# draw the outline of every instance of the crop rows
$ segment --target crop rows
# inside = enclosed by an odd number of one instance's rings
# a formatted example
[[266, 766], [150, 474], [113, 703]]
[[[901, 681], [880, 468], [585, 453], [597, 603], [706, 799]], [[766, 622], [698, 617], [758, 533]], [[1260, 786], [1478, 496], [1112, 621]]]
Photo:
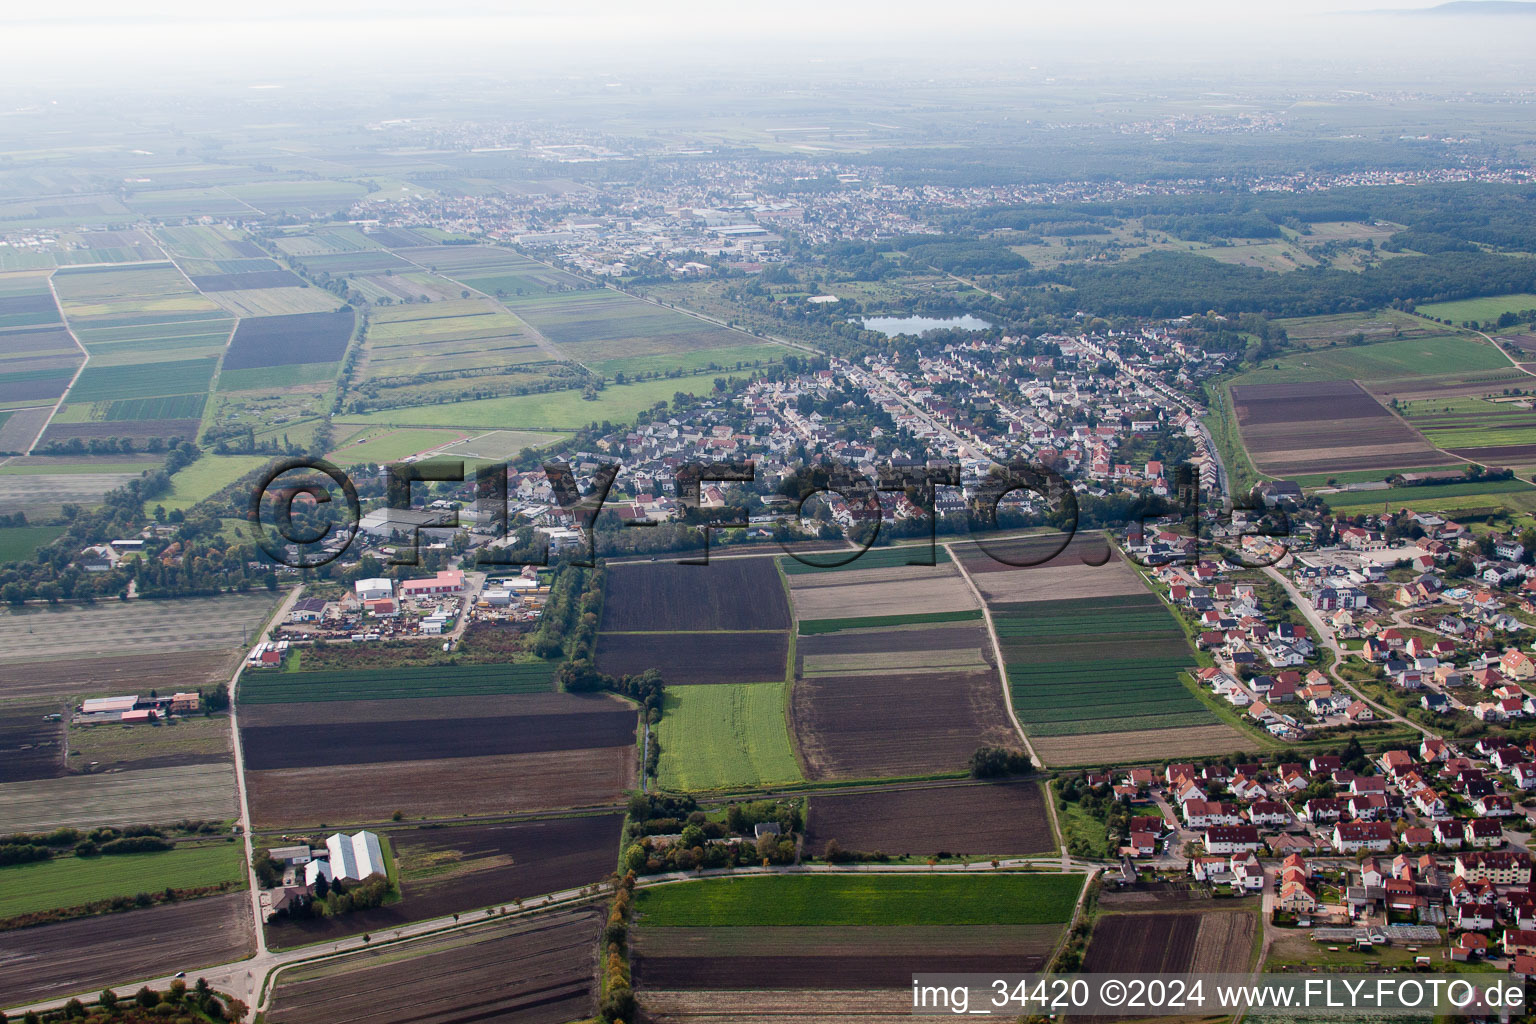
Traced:
[[897, 614], [859, 618], [855, 617], [803, 620], [798, 623], [798, 633], [802, 636], [830, 633], [852, 629], [877, 628], [906, 625], [980, 620], [983, 616], [979, 609], [942, 612]]
[[360, 671], [330, 670], [311, 672], [254, 672], [242, 676], [239, 700], [246, 703], [274, 703], [382, 699], [547, 692], [553, 689], [554, 664], [543, 662], [506, 665], [453, 665]]

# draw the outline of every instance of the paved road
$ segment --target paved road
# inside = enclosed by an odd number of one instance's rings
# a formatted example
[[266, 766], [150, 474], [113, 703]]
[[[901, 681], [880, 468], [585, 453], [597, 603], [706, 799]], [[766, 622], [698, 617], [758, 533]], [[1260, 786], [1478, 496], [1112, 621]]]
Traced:
[[1328, 671], [1337, 683], [1376, 711], [1378, 715], [1410, 727], [1426, 736], [1438, 738], [1436, 733], [1366, 696], [1341, 674], [1339, 669], [1347, 655], [1337, 640], [1333, 630], [1323, 620], [1287, 577], [1273, 566], [1264, 567], [1264, 572], [1282, 586], [1295, 606], [1301, 610], [1320, 642], [1324, 643], [1334, 653], [1334, 661]]

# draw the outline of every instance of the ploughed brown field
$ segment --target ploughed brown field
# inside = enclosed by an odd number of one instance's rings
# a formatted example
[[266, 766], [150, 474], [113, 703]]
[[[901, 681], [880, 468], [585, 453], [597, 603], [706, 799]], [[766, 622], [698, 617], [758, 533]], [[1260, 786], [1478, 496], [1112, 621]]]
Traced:
[[0, 933], [0, 1005], [16, 1005], [77, 992], [92, 992], [182, 970], [192, 974], [196, 969], [237, 960], [254, 953], [250, 896], [241, 892]]
[[782, 583], [773, 558], [717, 558], [705, 567], [662, 562], [614, 565], [608, 569], [601, 628], [608, 631], [787, 630], [789, 614]]
[[1054, 767], [1084, 765], [1132, 764], [1177, 757], [1191, 757], [1221, 752], [1251, 751], [1258, 748], [1253, 739], [1225, 724], [1096, 734], [1031, 737], [1031, 744], [1045, 763]]
[[528, 715], [494, 715], [416, 720], [374, 721], [336, 721], [241, 728], [246, 768], [251, 771], [388, 762], [522, 754], [632, 745], [636, 720], [636, 711], [615, 701], [604, 700], [564, 713]]
[[1028, 973], [1042, 968], [1062, 929], [1057, 925], [1029, 926], [886, 927], [880, 926], [747, 928], [741, 927], [635, 929], [632, 950], [633, 976], [637, 990], [663, 989], [888, 989], [910, 987], [912, 974], [924, 972]]
[[496, 824], [389, 831], [400, 878], [401, 899], [395, 903], [334, 918], [278, 922], [266, 926], [270, 944], [287, 947], [367, 932], [378, 933], [406, 923], [475, 910], [600, 882], [615, 871], [623, 816], [615, 813], [568, 818], [542, 819]]
[[65, 774], [63, 746], [63, 722], [46, 722], [44, 716], [55, 713], [65, 713], [68, 709], [63, 702], [40, 704], [0, 706], [0, 783], [18, 782], [59, 777]]
[[1446, 449], [1451, 453], [1483, 464], [1491, 464], [1495, 466], [1517, 466], [1536, 461], [1536, 444], [1513, 444], [1509, 445]]
[[900, 989], [880, 989], [858, 990], [834, 989], [808, 990], [685, 991], [648, 989], [643, 995], [648, 1018], [658, 1024], [736, 1024], [764, 1017], [778, 1024], [905, 1024], [912, 1023], [910, 987]]
[[975, 543], [955, 546], [955, 553], [989, 604], [1062, 600], [1084, 597], [1117, 596], [1145, 593], [1147, 589], [1133, 568], [1112, 549], [1104, 535], [1096, 533], [1058, 534], [985, 542], [985, 547]]
[[611, 674], [637, 674], [651, 668], [658, 669], [668, 685], [765, 682], [784, 680], [788, 648], [788, 631], [769, 632], [637, 633], [599, 633], [596, 651], [596, 663], [600, 671]]
[[848, 569], [826, 573], [802, 573], [790, 577], [791, 591], [797, 619], [808, 620], [964, 611], [977, 608], [976, 598], [953, 564], [944, 563], [936, 566], [904, 566], [864, 569]]
[[1223, 901], [1224, 909], [1152, 913], [1114, 913], [1102, 915], [1096, 923], [1083, 966], [1085, 973], [1238, 973], [1248, 970], [1255, 927], [1257, 900]]
[[791, 723], [803, 770], [808, 779], [902, 776], [964, 771], [977, 746], [988, 745], [1020, 749], [1019, 739], [1011, 727], [997, 674], [993, 671], [935, 671], [923, 673], [878, 675], [815, 676], [796, 680], [790, 699]]
[[596, 1010], [597, 946], [604, 915], [599, 909], [588, 907], [504, 921], [445, 937], [420, 940], [387, 949], [371, 949], [332, 960], [318, 967], [292, 969], [281, 974], [266, 1019], [273, 1024], [446, 1024], [450, 1022], [495, 1021], [504, 1024], [559, 1024], [592, 1016]]
[[1260, 471], [1276, 475], [1299, 474], [1371, 468], [1417, 467], [1450, 464], [1457, 461], [1429, 444], [1417, 431], [1391, 413], [1354, 380], [1232, 386], [1231, 394], [1244, 444]]
[[225, 651], [169, 652], [153, 655], [138, 656], [40, 660], [26, 663], [0, 665], [0, 699], [44, 697], [70, 697], [93, 694], [128, 693], [147, 688], [190, 690], [228, 681], [240, 656], [236, 648]]
[[263, 828], [355, 824], [388, 821], [397, 809], [407, 818], [436, 819], [614, 805], [626, 790], [635, 786], [637, 752], [633, 745], [522, 754], [287, 769], [245, 773], [254, 827]]
[[1039, 783], [1029, 780], [989, 783], [941, 783], [886, 788], [864, 792], [831, 792], [812, 795], [808, 808], [806, 850], [819, 857], [833, 838], [845, 850], [929, 856], [943, 852], [959, 855], [1028, 854], [1053, 850], [1055, 846]]

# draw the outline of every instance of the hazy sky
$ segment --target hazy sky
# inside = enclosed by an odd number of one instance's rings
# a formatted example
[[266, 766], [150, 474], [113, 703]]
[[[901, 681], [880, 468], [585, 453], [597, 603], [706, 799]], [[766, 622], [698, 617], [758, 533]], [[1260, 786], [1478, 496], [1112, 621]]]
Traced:
[[1364, 63], [1395, 57], [1411, 68], [1411, 51], [1421, 47], [1432, 59], [1477, 62], [1494, 50], [1536, 53], [1536, 18], [1503, 19], [1496, 33], [1480, 18], [1459, 32], [1443, 17], [1350, 17], [1359, 11], [1435, 6], [1438, 0], [1163, 0], [831, 0], [777, 0], [749, 3], [709, 0], [593, 0], [565, 5], [501, 0], [269, 0], [261, 5], [193, 0], [154, 0], [129, 6], [114, 0], [81, 0], [62, 9], [34, 4], [0, 4], [0, 84], [111, 81], [112, 74], [140, 76], [147, 84], [208, 70], [227, 78], [355, 67], [376, 72], [491, 69], [578, 73], [649, 64], [658, 68], [757, 66], [812, 58], [969, 60], [998, 58], [1034, 64], [1084, 55], [1105, 61], [1164, 61], [1175, 74], [1182, 61], [1228, 59], [1239, 69], [1243, 59]]

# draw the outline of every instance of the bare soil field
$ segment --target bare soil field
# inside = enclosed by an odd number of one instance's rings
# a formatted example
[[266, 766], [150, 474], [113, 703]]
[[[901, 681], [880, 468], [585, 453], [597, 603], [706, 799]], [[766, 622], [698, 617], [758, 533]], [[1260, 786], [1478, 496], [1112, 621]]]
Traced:
[[1045, 763], [1054, 766], [1149, 763], [1175, 757], [1189, 757], [1220, 752], [1250, 751], [1258, 748], [1253, 740], [1227, 725], [1216, 725], [1066, 736], [1031, 736], [1031, 744]]
[[1335, 381], [1234, 386], [1230, 389], [1243, 441], [1259, 470], [1275, 475], [1300, 474], [1367, 468], [1415, 467], [1448, 464], [1456, 461], [1432, 446], [1416, 431], [1391, 413], [1355, 381]]
[[798, 637], [797, 656], [808, 657], [878, 654], [894, 650], [949, 651], [962, 656], [989, 646], [983, 624], [977, 620], [929, 625], [912, 625], [843, 630], [837, 632]]
[[[985, 552], [961, 559], [988, 604], [1052, 601], [1084, 597], [1105, 597], [1147, 593], [1147, 589], [1134, 568], [1109, 546], [1101, 534], [1076, 535], [1062, 552], [1049, 560], [1024, 568], [1014, 568]], [[1012, 562], [1024, 562], [1047, 555], [1061, 542], [1059, 534], [1047, 545], [1042, 543], [1026, 546], [1006, 542], [989, 544], [989, 550]]]
[[1487, 465], [1501, 466], [1517, 466], [1536, 460], [1536, 444], [1516, 444], [1470, 448], [1460, 448], [1446, 449], [1453, 454]]
[[712, 990], [774, 988], [893, 988], [910, 984], [913, 972], [1026, 973], [1040, 969], [1060, 933], [1060, 926], [1040, 926], [684, 928], [646, 929], [642, 926], [635, 931], [633, 974], [637, 988]]
[[808, 809], [806, 851], [819, 856], [833, 838], [845, 850], [928, 856], [943, 852], [959, 855], [1026, 854], [1056, 849], [1039, 783], [1032, 779], [993, 783], [950, 783], [886, 788], [864, 792], [831, 792], [812, 795]]
[[247, 773], [252, 817], [257, 828], [354, 824], [388, 821], [397, 809], [408, 819], [437, 819], [566, 808], [605, 806], [615, 803], [635, 784], [637, 753], [633, 745], [517, 755], [287, 769]]
[[236, 813], [236, 794], [233, 764], [227, 763], [77, 775], [0, 785], [0, 834], [21, 831], [44, 831], [64, 826], [79, 827], [173, 822], [182, 819], [230, 820]]
[[787, 630], [789, 617], [782, 584], [773, 558], [714, 559], [707, 567], [656, 562], [610, 566], [608, 571], [601, 628], [611, 631]]
[[[477, 909], [596, 883], [613, 873], [619, 851], [622, 815], [606, 814], [593, 816], [389, 832], [401, 869], [401, 898], [397, 903], [340, 917], [268, 925], [269, 941], [276, 946], [294, 946]], [[413, 859], [436, 866], [414, 875], [409, 866]]]
[[898, 567], [887, 569], [853, 570], [822, 574], [799, 574], [791, 577], [791, 592], [797, 618], [803, 620], [839, 618], [854, 614], [864, 617], [973, 610], [978, 606], [974, 596], [952, 562], [932, 567]]
[[70, 658], [168, 653], [240, 648], [273, 610], [280, 595], [265, 592], [157, 601], [144, 600], [103, 602], [93, 605], [29, 606], [0, 614], [0, 664]]
[[[575, 713], [601, 713], [627, 709], [633, 715], [634, 707], [621, 699], [604, 693], [579, 694], [550, 692], [526, 694], [490, 694], [467, 697], [419, 697], [373, 700], [330, 701], [324, 703], [324, 718], [340, 722], [357, 723], [390, 723], [404, 721], [430, 721], [461, 718], [471, 713], [529, 718], [569, 715]], [[242, 704], [240, 709], [241, 725], [269, 727], [311, 724], [316, 720], [316, 708], [310, 701], [267, 704]]]
[[[0, 514], [10, 514], [20, 511], [31, 515], [33, 510], [58, 507], [65, 503], [96, 506], [107, 492], [123, 487], [128, 481], [139, 478], [137, 473], [63, 473], [0, 475]], [[0, 426], [0, 451], [22, 451], [31, 443], [51, 410], [45, 409], [35, 416], [31, 409], [15, 413]]]
[[228, 681], [240, 656], [239, 650], [223, 651], [168, 652], [150, 656], [109, 657], [43, 661], [0, 665], [0, 699], [50, 697], [71, 697], [122, 692], [127, 693], [150, 687], [187, 690]]
[[15, 1005], [73, 993], [129, 984], [140, 979], [225, 963], [250, 955], [254, 950], [249, 895], [242, 892], [162, 905], [150, 908], [0, 933], [0, 1005]]
[[454, 1021], [494, 1021], [509, 1024], [559, 1024], [592, 1016], [596, 1011], [597, 939], [604, 919], [601, 910], [583, 907], [497, 923], [451, 936], [420, 940], [386, 950], [372, 949], [314, 966], [281, 973], [266, 1020], [276, 1024], [442, 1024]]
[[955, 542], [950, 546], [953, 554], [974, 578], [990, 573], [1010, 573], [1025, 570], [1102, 566], [1112, 557], [1112, 549], [1102, 533], [1089, 531], [1070, 535], [1063, 533], [1048, 533], [1006, 538], [981, 538]]
[[1085, 972], [1120, 973], [1238, 973], [1248, 970], [1256, 924], [1255, 899], [1205, 904], [1205, 909], [1155, 913], [1113, 913], [1100, 916], [1090, 941], [1083, 968]]
[[56, 778], [65, 774], [63, 747], [63, 723], [45, 721], [45, 716], [63, 711], [63, 703], [50, 704], [8, 705], [0, 706], [0, 783], [14, 783], [32, 780]]
[[651, 668], [657, 668], [668, 685], [765, 682], [782, 680], [785, 676], [789, 640], [787, 632], [744, 632], [599, 634], [595, 661], [600, 671], [612, 674], [637, 674]]
[[[0, 482], [0, 513], [10, 513], [20, 510], [53, 506], [76, 499], [56, 497], [57, 493], [73, 487], [71, 482], [81, 478], [70, 474], [58, 474], [39, 482], [36, 477], [30, 478], [32, 483], [12, 483], [10, 478]], [[53, 410], [52, 403], [41, 407], [17, 410], [0, 425], [0, 452], [25, 452], [49, 420]], [[89, 491], [89, 496], [81, 496], [82, 503], [97, 504], [102, 494], [125, 483], [126, 479], [111, 482], [87, 479], [87, 483], [73, 485], [74, 490]], [[24, 481], [27, 477], [15, 478]]]
[[902, 989], [847, 990], [843, 989], [796, 990], [688, 991], [646, 989], [643, 998], [648, 1018], [657, 1024], [732, 1024], [756, 1018], [767, 1018], [783, 1024], [912, 1024], [910, 984]]
[[241, 728], [246, 769], [251, 771], [512, 755], [607, 747], [633, 746], [636, 711], [623, 707], [596, 707], [573, 712], [525, 716], [515, 715], [367, 722], [330, 721], [321, 723]]
[[904, 776], [965, 770], [969, 758], [979, 745], [992, 745], [1017, 749], [1020, 743], [1009, 722], [996, 672], [937, 672], [901, 675], [821, 676], [797, 680], [791, 693], [790, 720], [804, 773], [808, 779]]

